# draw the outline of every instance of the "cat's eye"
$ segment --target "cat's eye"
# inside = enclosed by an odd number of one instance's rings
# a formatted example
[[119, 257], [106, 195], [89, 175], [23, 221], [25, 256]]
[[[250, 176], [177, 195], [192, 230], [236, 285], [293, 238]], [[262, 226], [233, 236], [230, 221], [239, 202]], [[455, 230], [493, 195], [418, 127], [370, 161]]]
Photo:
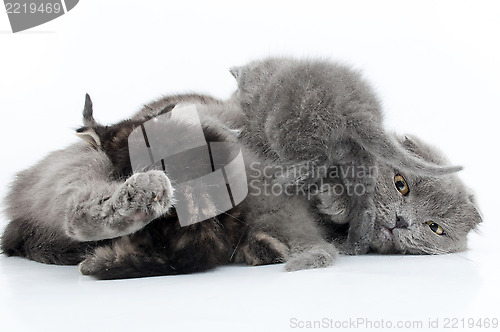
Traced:
[[409, 191], [409, 188], [407, 183], [403, 176], [402, 176], [398, 174], [394, 178], [394, 182], [397, 190], [404, 196], [408, 195]]
[[439, 235], [444, 235], [446, 234], [444, 230], [441, 226], [434, 222], [430, 221], [426, 222], [426, 223], [433, 232]]

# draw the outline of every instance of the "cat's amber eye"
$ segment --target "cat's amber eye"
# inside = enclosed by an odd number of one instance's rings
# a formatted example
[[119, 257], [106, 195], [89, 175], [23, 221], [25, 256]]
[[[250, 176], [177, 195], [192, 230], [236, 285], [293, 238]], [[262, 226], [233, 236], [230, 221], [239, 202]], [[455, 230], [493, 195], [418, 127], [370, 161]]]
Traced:
[[409, 188], [407, 183], [403, 176], [399, 175], [396, 175], [394, 178], [394, 182], [397, 190], [404, 196], [408, 195], [409, 191]]
[[439, 235], [444, 235], [446, 234], [444, 230], [441, 226], [434, 222], [430, 221], [426, 222], [426, 223], [430, 228], [433, 232]]

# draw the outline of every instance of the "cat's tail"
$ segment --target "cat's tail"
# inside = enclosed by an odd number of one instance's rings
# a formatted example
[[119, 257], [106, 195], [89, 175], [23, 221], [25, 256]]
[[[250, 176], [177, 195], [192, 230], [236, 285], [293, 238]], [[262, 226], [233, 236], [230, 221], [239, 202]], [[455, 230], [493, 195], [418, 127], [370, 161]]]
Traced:
[[375, 128], [372, 125], [372, 130], [368, 131], [355, 131], [352, 138], [362, 146], [366, 150], [379, 159], [400, 170], [405, 170], [420, 176], [441, 176], [457, 172], [464, 168], [460, 166], [444, 166], [431, 163], [419, 158], [401, 146], [399, 142], [380, 128]]

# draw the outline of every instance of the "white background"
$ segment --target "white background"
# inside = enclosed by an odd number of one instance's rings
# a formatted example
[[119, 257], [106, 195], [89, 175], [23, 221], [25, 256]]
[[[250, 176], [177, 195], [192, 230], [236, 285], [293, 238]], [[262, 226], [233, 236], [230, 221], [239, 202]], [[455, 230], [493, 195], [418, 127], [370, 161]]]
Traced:
[[[303, 321], [327, 318], [336, 321], [365, 318], [374, 322], [416, 320], [426, 329], [430, 320], [439, 319], [442, 328], [445, 318], [500, 318], [498, 252], [499, 224], [497, 218], [498, 121], [500, 82], [500, 4], [495, 1], [202, 1], [112, 1], [84, 0], [64, 16], [28, 31], [12, 34], [6, 14], [0, 12], [0, 74], [1, 150], [0, 195], [4, 195], [16, 172], [31, 165], [52, 150], [61, 148], [77, 140], [73, 133], [80, 124], [85, 92], [92, 96], [96, 118], [103, 123], [111, 123], [133, 114], [143, 104], [163, 94], [191, 91], [208, 93], [225, 99], [237, 87], [227, 68], [269, 55], [320, 57], [342, 61], [364, 71], [383, 101], [388, 128], [403, 133], [413, 133], [441, 148], [453, 163], [466, 166], [461, 176], [476, 193], [484, 218], [479, 234], [471, 234], [469, 251], [445, 256], [383, 256], [341, 257], [335, 266], [322, 270], [284, 273], [281, 266], [253, 267], [234, 266], [194, 275], [105, 282], [79, 275], [76, 267], [49, 266], [17, 258], [0, 257], [0, 322], [2, 331], [86, 331], [93, 330], [230, 331], [279, 331], [293, 329], [293, 318]], [[0, 221], [1, 228], [8, 222], [4, 215]]]

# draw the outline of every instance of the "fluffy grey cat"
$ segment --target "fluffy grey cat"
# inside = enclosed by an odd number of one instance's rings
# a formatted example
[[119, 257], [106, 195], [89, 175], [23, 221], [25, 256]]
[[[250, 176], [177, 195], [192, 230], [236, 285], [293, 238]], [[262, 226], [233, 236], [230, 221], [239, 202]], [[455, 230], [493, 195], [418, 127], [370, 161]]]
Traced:
[[[79, 264], [81, 273], [103, 279], [128, 278], [198, 272], [217, 266], [234, 262], [255, 264], [267, 264], [302, 258], [309, 251], [327, 250], [332, 255], [336, 254], [335, 246], [326, 242], [326, 234], [314, 224], [315, 216], [310, 210], [309, 203], [301, 198], [286, 195], [272, 196], [259, 195], [266, 183], [275, 179], [274, 173], [270, 178], [261, 177], [262, 169], [269, 166], [248, 150], [243, 151], [248, 179], [257, 180], [250, 189], [250, 194], [242, 204], [216, 217], [181, 228], [173, 205], [175, 190], [164, 172], [156, 170], [133, 173], [128, 148], [128, 136], [133, 130], [149, 120], [170, 111], [174, 105], [193, 104], [197, 106], [206, 140], [210, 142], [237, 142], [235, 133], [228, 127], [240, 127], [241, 113], [237, 105], [230, 101], [223, 103], [210, 97], [197, 95], [179, 95], [165, 97], [146, 106], [132, 118], [110, 126], [101, 125], [94, 120], [91, 99], [87, 96], [83, 114], [84, 124], [76, 133], [89, 144], [81, 142], [50, 154], [36, 165], [18, 174], [7, 197], [7, 211], [10, 221], [2, 237], [2, 251], [9, 256], [19, 256], [50, 264]], [[275, 226], [272, 232], [261, 232], [259, 225], [272, 222]], [[192, 127], [181, 122], [176, 124], [178, 130], [190, 132]], [[287, 239], [283, 243], [272, 237], [276, 232]], [[276, 220], [286, 220], [280, 225]]]
[[[435, 150], [415, 139], [401, 138], [386, 134], [382, 129], [378, 103], [369, 89], [359, 76], [345, 68], [325, 62], [303, 62], [285, 59], [272, 59], [233, 70], [240, 88], [233, 99], [223, 102], [210, 97], [197, 95], [168, 96], [147, 105], [132, 118], [110, 126], [99, 125], [94, 119], [91, 101], [87, 96], [84, 112], [84, 125], [77, 133], [90, 144], [79, 143], [51, 154], [39, 163], [18, 175], [7, 198], [7, 212], [11, 220], [2, 237], [2, 249], [4, 253], [53, 264], [79, 264], [82, 273], [105, 279], [138, 277], [196, 272], [232, 262], [257, 265], [284, 262], [288, 271], [332, 265], [337, 255], [337, 245], [343, 253], [359, 254], [372, 250], [382, 253], [426, 253], [433, 254], [463, 250], [467, 234], [481, 219], [468, 192], [454, 175], [447, 175], [459, 168], [443, 166], [447, 163]], [[175, 104], [197, 104], [206, 140], [231, 142], [243, 148], [250, 194], [240, 205], [214, 218], [186, 227], [180, 227], [172, 203], [175, 199], [175, 186], [162, 171], [145, 171], [133, 175], [128, 150], [128, 134], [146, 121], [170, 111]], [[365, 189], [361, 196], [335, 190], [359, 184]], [[307, 185], [308, 190], [274, 193], [267, 188], [285, 188]], [[352, 167], [360, 167], [367, 172], [348, 172]], [[237, 137], [232, 129], [239, 129], [243, 132]]]
[[[78, 130], [78, 134], [91, 144], [81, 142], [50, 154], [36, 165], [18, 174], [7, 197], [7, 211], [10, 221], [2, 237], [2, 251], [8, 255], [22, 256], [41, 262], [55, 264], [77, 264], [83, 261], [80, 267], [82, 273], [95, 275], [100, 278], [120, 278], [193, 272], [229, 262], [235, 244], [239, 240], [218, 230], [243, 226], [228, 218], [213, 219], [182, 229], [177, 222], [172, 206], [174, 189], [164, 172], [156, 170], [132, 174], [128, 153], [127, 138], [131, 131], [153, 116], [171, 108], [171, 104], [183, 102], [218, 103], [210, 97], [193, 95], [168, 96], [146, 107], [142, 112], [151, 114], [147, 117], [139, 114], [134, 118], [112, 126], [102, 126], [93, 121], [91, 101], [88, 95], [84, 111], [84, 126]], [[228, 134], [222, 128], [203, 128], [214, 142]]]
[[[230, 69], [238, 84], [237, 96], [245, 118], [242, 128], [243, 142], [265, 158], [302, 171], [285, 173], [284, 185], [306, 184], [311, 190], [316, 210], [322, 215], [318, 223], [328, 232], [328, 241], [337, 243], [340, 252], [348, 254], [362, 254], [372, 250], [382, 253], [434, 254], [454, 252], [465, 249], [467, 235], [481, 220], [471, 194], [454, 174], [460, 167], [451, 167], [438, 151], [414, 138], [400, 138], [383, 130], [379, 101], [359, 74], [344, 66], [324, 61], [297, 60], [285, 58], [271, 58]], [[312, 266], [323, 266], [325, 261], [320, 255]], [[359, 188], [358, 193], [334, 188]], [[274, 225], [268, 224], [264, 227], [272, 232]], [[288, 269], [296, 269], [292, 264]]]

